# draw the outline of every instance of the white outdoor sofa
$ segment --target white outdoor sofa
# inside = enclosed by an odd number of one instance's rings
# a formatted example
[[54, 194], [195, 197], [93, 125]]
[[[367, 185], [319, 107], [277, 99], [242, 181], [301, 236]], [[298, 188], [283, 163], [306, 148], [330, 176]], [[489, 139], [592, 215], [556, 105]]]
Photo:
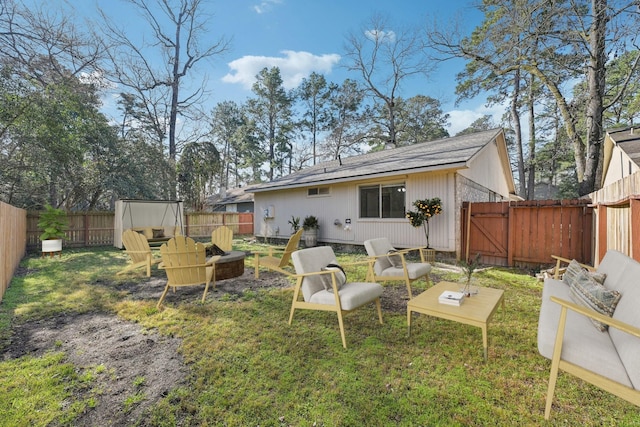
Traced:
[[[545, 279], [544, 283], [538, 329], [538, 349], [541, 355], [551, 360], [551, 367], [545, 411], [545, 419], [549, 418], [551, 410], [558, 369], [569, 373], [634, 404], [640, 406], [640, 263], [617, 251], [608, 250], [595, 272], [607, 275], [602, 283], [607, 290], [617, 290], [621, 294], [611, 318], [573, 301], [567, 280], [560, 280], [550, 277]], [[609, 326], [607, 331], [601, 332], [589, 318], [593, 318]]]

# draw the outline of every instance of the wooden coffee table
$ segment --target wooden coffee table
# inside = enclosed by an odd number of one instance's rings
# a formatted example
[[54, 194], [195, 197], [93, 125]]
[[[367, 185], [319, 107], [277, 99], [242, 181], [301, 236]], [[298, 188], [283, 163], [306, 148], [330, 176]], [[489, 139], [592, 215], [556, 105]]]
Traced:
[[411, 322], [412, 312], [420, 313], [478, 327], [482, 329], [484, 356], [485, 362], [488, 357], [488, 348], [487, 327], [497, 308], [501, 303], [504, 311], [504, 291], [498, 289], [479, 287], [477, 294], [466, 298], [460, 306], [454, 306], [438, 303], [438, 297], [445, 291], [459, 291], [460, 283], [441, 282], [408, 301], [407, 312], [408, 333], [411, 334]]

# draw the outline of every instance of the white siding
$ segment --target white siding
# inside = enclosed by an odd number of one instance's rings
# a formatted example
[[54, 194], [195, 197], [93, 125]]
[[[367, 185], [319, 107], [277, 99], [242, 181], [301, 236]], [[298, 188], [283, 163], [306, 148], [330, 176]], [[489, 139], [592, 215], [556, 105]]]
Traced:
[[636, 164], [628, 156], [621, 148], [614, 144], [611, 157], [606, 174], [603, 187], [604, 187], [615, 182], [640, 170]]
[[[329, 195], [309, 197], [306, 189], [296, 189], [255, 193], [256, 214], [254, 224], [256, 236], [286, 238], [293, 232], [288, 222], [292, 216], [300, 217], [301, 223], [306, 215], [314, 215], [318, 217], [320, 225], [318, 237], [321, 242], [363, 244], [364, 240], [376, 237], [388, 236], [393, 244], [399, 247], [411, 247], [424, 246], [426, 242], [423, 229], [412, 227], [406, 218], [384, 219], [359, 218], [359, 186], [364, 184], [405, 182], [407, 190], [406, 195], [406, 210], [413, 210], [412, 202], [417, 199], [440, 197], [443, 203], [443, 214], [434, 217], [430, 222], [430, 246], [442, 251], [455, 251], [455, 216], [456, 208], [454, 174], [441, 172], [436, 174], [404, 175], [391, 179], [331, 185]], [[273, 205], [274, 218], [264, 218], [261, 212]], [[352, 223], [347, 227], [348, 219]]]
[[[469, 162], [469, 168], [460, 170], [460, 174], [474, 182], [500, 195], [505, 199], [509, 199], [509, 186], [505, 172], [501, 163], [496, 140], [488, 144], [473, 158]], [[489, 201], [488, 199], [483, 201]]]

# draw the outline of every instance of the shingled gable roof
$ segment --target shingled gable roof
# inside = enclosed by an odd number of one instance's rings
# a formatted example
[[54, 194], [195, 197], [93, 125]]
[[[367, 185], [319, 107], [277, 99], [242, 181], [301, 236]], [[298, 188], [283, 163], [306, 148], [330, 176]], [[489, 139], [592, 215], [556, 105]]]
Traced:
[[316, 165], [266, 183], [258, 184], [246, 190], [256, 192], [286, 188], [291, 188], [364, 179], [371, 177], [380, 177], [397, 175], [401, 173], [414, 173], [434, 170], [464, 167], [467, 162], [486, 145], [491, 142], [501, 133], [503, 129], [490, 130], [396, 148], [384, 150], [322, 163]]

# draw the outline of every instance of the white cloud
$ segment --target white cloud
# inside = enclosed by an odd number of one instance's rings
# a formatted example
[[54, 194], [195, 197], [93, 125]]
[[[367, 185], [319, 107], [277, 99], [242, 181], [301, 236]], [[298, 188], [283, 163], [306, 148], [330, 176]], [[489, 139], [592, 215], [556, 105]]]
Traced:
[[492, 116], [493, 122], [498, 125], [501, 123], [502, 117], [508, 107], [508, 103], [504, 105], [495, 105], [489, 108], [483, 105], [477, 107], [473, 109], [453, 110], [446, 112], [450, 116], [449, 121], [450, 125], [448, 129], [450, 136], [454, 136], [459, 132], [467, 128], [476, 120], [486, 115]]
[[455, 136], [459, 132], [465, 129], [472, 123], [476, 120], [485, 114], [472, 110], [453, 110], [448, 112], [449, 116], [450, 116], [449, 121], [450, 125], [448, 129], [450, 136]]
[[271, 10], [271, 9], [274, 5], [281, 4], [283, 0], [265, 0], [255, 5], [254, 4], [253, 8], [256, 13], [261, 14], [265, 13]]
[[282, 57], [252, 56], [245, 56], [228, 63], [231, 72], [225, 75], [222, 80], [227, 83], [239, 83], [246, 89], [250, 89], [256, 80], [256, 75], [264, 68], [278, 67], [283, 81], [283, 86], [287, 89], [291, 89], [296, 87], [307, 77], [314, 71], [323, 74], [327, 74], [331, 72], [333, 68], [340, 60], [340, 55], [336, 54], [314, 55], [310, 53], [302, 51], [297, 52], [295, 51], [285, 50]]
[[474, 108], [462, 110], [453, 110], [445, 112], [449, 115], [449, 123], [451, 123], [448, 128], [449, 135], [453, 136], [459, 132], [469, 127], [469, 125], [478, 119], [488, 114], [492, 118], [494, 123], [499, 126], [502, 121], [502, 117], [509, 107], [508, 101], [503, 104], [498, 104], [488, 107], [482, 104]]
[[375, 29], [365, 31], [365, 36], [372, 41], [376, 41], [394, 43], [396, 39], [396, 35], [394, 31], [387, 31], [387, 32]]

